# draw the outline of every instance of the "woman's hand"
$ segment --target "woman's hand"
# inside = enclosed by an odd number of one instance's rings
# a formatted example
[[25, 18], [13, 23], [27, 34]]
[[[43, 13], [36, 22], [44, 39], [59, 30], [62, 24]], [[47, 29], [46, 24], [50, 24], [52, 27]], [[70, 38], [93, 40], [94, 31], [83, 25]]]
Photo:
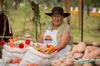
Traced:
[[33, 44], [35, 45], [33, 46], [39, 46], [43, 44], [38, 42]]

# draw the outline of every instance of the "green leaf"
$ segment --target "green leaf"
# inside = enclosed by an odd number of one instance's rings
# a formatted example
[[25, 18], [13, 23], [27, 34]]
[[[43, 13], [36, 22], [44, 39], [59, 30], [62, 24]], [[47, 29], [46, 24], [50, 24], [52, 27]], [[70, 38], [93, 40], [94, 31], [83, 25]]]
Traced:
[[4, 47], [0, 45], [0, 50]]

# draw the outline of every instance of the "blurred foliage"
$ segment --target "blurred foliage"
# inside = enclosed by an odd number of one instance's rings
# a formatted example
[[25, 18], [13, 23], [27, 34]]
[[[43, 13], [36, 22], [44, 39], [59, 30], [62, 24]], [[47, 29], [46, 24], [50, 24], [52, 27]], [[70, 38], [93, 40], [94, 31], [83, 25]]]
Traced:
[[6, 8], [11, 8], [13, 4], [13, 0], [4, 0], [4, 4]]
[[55, 7], [58, 3], [58, 0], [32, 0], [37, 4], [47, 4], [45, 5], [50, 6], [55, 5]]
[[[45, 4], [49, 7], [50, 6], [55, 6], [59, 5], [60, 2], [64, 2], [64, 0], [31, 0], [33, 1], [37, 4]], [[86, 2], [87, 3], [91, 6], [93, 6], [100, 7], [100, 0], [84, 0], [86, 6]], [[5, 5], [9, 8], [12, 7], [14, 0], [3, 0], [5, 1]], [[77, 6], [77, 0], [72, 0], [72, 6]], [[27, 2], [27, 0], [21, 0], [21, 2]]]
[[72, 2], [71, 3], [73, 7], [78, 6], [77, 0], [71, 0]]

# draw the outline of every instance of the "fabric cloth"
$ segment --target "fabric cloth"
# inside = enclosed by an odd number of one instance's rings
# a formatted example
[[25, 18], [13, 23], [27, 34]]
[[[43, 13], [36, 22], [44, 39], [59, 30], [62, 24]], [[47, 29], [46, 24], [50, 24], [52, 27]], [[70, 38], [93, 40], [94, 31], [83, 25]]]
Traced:
[[37, 66], [51, 66], [51, 62], [53, 58], [54, 58], [56, 54], [44, 54], [38, 51], [32, 47], [28, 47], [28, 49], [24, 56], [23, 57], [22, 61], [19, 66], [27, 66], [25, 65], [30, 63], [33, 64], [35, 63], [39, 65]]
[[[58, 33], [57, 31], [57, 41], [60, 41], [60, 38], [63, 33], [68, 32], [70, 33], [71, 32], [70, 25], [69, 26], [66, 22], [62, 22], [62, 23], [57, 29]], [[45, 27], [43, 31], [42, 31], [44, 35], [46, 31], [47, 30], [51, 30], [51, 26], [52, 28], [51, 23], [52, 22], [48, 22]]]
[[79, 59], [78, 61], [77, 59], [75, 63], [82, 63], [80, 64], [87, 63], [100, 61], [100, 59]]
[[57, 44], [57, 38], [56, 40], [57, 36], [57, 32], [59, 31], [55, 30], [50, 31], [52, 30], [47, 30], [44, 35], [43, 40], [43, 44], [53, 44], [55, 47]]

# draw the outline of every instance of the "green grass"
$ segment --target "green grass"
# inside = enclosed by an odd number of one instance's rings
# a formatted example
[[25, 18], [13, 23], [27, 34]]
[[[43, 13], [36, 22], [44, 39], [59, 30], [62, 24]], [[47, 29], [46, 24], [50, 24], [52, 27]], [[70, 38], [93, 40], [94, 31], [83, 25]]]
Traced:
[[[83, 29], [84, 32], [83, 33], [84, 37], [83, 35], [84, 39], [84, 42], [88, 42], [91, 43], [97, 41], [95, 42], [100, 42], [100, 32], [98, 31], [97, 30], [98, 26], [100, 22], [99, 19], [100, 21], [100, 17], [95, 17], [89, 16], [86, 14], [86, 10], [84, 14], [83, 28], [84, 30]], [[77, 42], [81, 41], [80, 37], [81, 39], [80, 35], [80, 32], [77, 27], [77, 20], [78, 22], [77, 18], [78, 19], [76, 16], [72, 16], [71, 21], [72, 30], [72, 34], [74, 38], [74, 41], [79, 41]]]

